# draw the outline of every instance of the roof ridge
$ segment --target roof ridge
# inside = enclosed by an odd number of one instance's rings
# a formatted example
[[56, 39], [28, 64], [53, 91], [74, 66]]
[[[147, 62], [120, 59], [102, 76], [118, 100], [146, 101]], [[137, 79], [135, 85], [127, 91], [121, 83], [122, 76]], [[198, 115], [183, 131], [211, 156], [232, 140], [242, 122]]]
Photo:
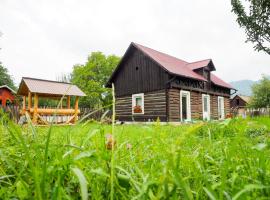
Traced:
[[22, 77], [22, 79], [39, 80], [38, 81], [50, 82], [59, 83], [65, 84], [69, 84], [73, 85], [73, 84], [69, 82], [59, 81], [50, 80], [44, 79], [35, 78], [27, 77]]

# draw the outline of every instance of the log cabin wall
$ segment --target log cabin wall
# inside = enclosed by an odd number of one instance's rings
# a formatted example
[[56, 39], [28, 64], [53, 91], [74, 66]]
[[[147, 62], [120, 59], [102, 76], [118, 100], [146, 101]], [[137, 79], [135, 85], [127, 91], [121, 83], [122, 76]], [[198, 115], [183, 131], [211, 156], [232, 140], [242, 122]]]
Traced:
[[[180, 120], [180, 89], [172, 88], [173, 89], [168, 89], [168, 111], [169, 121], [174, 122], [179, 122]], [[190, 91], [191, 115], [191, 119], [194, 120], [202, 120], [203, 116], [202, 111], [202, 94], [206, 94], [200, 92], [194, 91]], [[218, 95], [210, 95], [210, 111], [211, 119], [217, 120], [218, 118]], [[224, 111], [225, 116], [230, 113], [230, 102], [228, 97], [224, 97]]]
[[180, 120], [180, 90], [178, 89], [168, 89], [168, 115], [169, 121], [175, 122], [179, 122]]
[[228, 97], [224, 97], [224, 101], [225, 113], [225, 117], [231, 113], [230, 106], [230, 98]]
[[[180, 89], [177, 89], [173, 88], [168, 90], [168, 100], [169, 98], [168, 105], [168, 109], [169, 121], [175, 122], [179, 122], [180, 120]], [[190, 91], [191, 111], [191, 116], [192, 120], [197, 120], [202, 119], [202, 94], [199, 92], [194, 91]]]
[[[210, 95], [210, 106], [211, 114], [210, 112], [211, 116], [211, 119], [215, 119], [215, 120], [219, 118], [218, 113], [218, 96], [214, 95]], [[225, 106], [225, 98], [224, 100], [224, 108]]]
[[201, 120], [202, 118], [202, 94], [199, 92], [193, 91], [192, 90], [190, 94], [191, 96], [191, 116], [192, 120]]
[[165, 90], [160, 90], [152, 92], [144, 93], [144, 114], [132, 114], [132, 94], [130, 95], [125, 96], [121, 97], [116, 97], [116, 119], [120, 121], [155, 121], [159, 118], [162, 121], [167, 121], [166, 108], [166, 94]]

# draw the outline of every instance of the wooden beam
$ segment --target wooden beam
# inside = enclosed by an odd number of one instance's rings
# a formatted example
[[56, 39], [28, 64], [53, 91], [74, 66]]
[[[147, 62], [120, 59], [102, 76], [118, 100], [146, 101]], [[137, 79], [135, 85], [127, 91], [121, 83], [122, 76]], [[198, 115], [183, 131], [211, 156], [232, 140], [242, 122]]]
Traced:
[[23, 96], [23, 111], [27, 110], [26, 109], [26, 96]]
[[38, 96], [35, 92], [34, 99], [34, 108], [33, 119], [33, 123], [36, 124], [37, 124], [38, 116], [38, 111], [37, 113], [38, 109]]
[[67, 96], [67, 109], [71, 109], [70, 108], [71, 97], [69, 96]]
[[28, 109], [30, 110], [32, 106], [32, 95], [30, 91], [28, 94]]
[[78, 119], [79, 107], [79, 97], [76, 97], [75, 100], [75, 105], [74, 110], [75, 108], [74, 120], [74, 122], [75, 124]]
[[[53, 114], [62, 115], [74, 115], [75, 113], [75, 109], [58, 109], [42, 108], [38, 108], [37, 111], [38, 114], [45, 115], [55, 115]], [[31, 108], [30, 111], [30, 113], [34, 113], [34, 110], [36, 109]], [[78, 115], [80, 112], [80, 110], [78, 110]]]
[[202, 93], [214, 95], [214, 94], [219, 96], [230, 97], [230, 95], [225, 93], [221, 93], [208, 90], [195, 88], [189, 87], [182, 85], [181, 86], [173, 83], [171, 84], [172, 88], [174, 88], [181, 89], [191, 91], [201, 92]]
[[75, 116], [73, 115], [70, 119], [65, 122], [65, 124], [67, 124], [71, 123], [74, 119]]
[[42, 118], [42, 115], [41, 117], [38, 113], [37, 116], [45, 125], [49, 125], [49, 123]]

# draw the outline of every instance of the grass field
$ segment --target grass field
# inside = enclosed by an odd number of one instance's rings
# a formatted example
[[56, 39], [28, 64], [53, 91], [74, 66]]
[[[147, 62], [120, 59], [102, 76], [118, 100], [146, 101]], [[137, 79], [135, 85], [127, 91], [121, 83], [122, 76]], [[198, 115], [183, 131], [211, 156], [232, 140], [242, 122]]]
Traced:
[[89, 123], [66, 127], [34, 128], [30, 126], [22, 128], [2, 118], [0, 128], [0, 199], [116, 199], [242, 199], [269, 199], [270, 193], [270, 118], [236, 119], [221, 122], [200, 123], [179, 126], [154, 124], [155, 125], [116, 125], [113, 133], [116, 140], [116, 146], [114, 151], [107, 149], [105, 144], [106, 140], [105, 135], [112, 132], [112, 126], [95, 123]]

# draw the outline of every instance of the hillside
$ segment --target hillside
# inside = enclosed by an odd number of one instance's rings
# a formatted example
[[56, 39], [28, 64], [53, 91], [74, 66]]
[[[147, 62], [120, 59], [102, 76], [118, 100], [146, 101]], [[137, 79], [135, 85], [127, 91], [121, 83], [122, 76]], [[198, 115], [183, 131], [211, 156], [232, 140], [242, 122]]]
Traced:
[[237, 94], [243, 94], [241, 95], [251, 96], [252, 92], [251, 88], [253, 84], [257, 82], [258, 81], [246, 80], [240, 80], [238, 81], [230, 82], [230, 83], [234, 88], [238, 90]]

